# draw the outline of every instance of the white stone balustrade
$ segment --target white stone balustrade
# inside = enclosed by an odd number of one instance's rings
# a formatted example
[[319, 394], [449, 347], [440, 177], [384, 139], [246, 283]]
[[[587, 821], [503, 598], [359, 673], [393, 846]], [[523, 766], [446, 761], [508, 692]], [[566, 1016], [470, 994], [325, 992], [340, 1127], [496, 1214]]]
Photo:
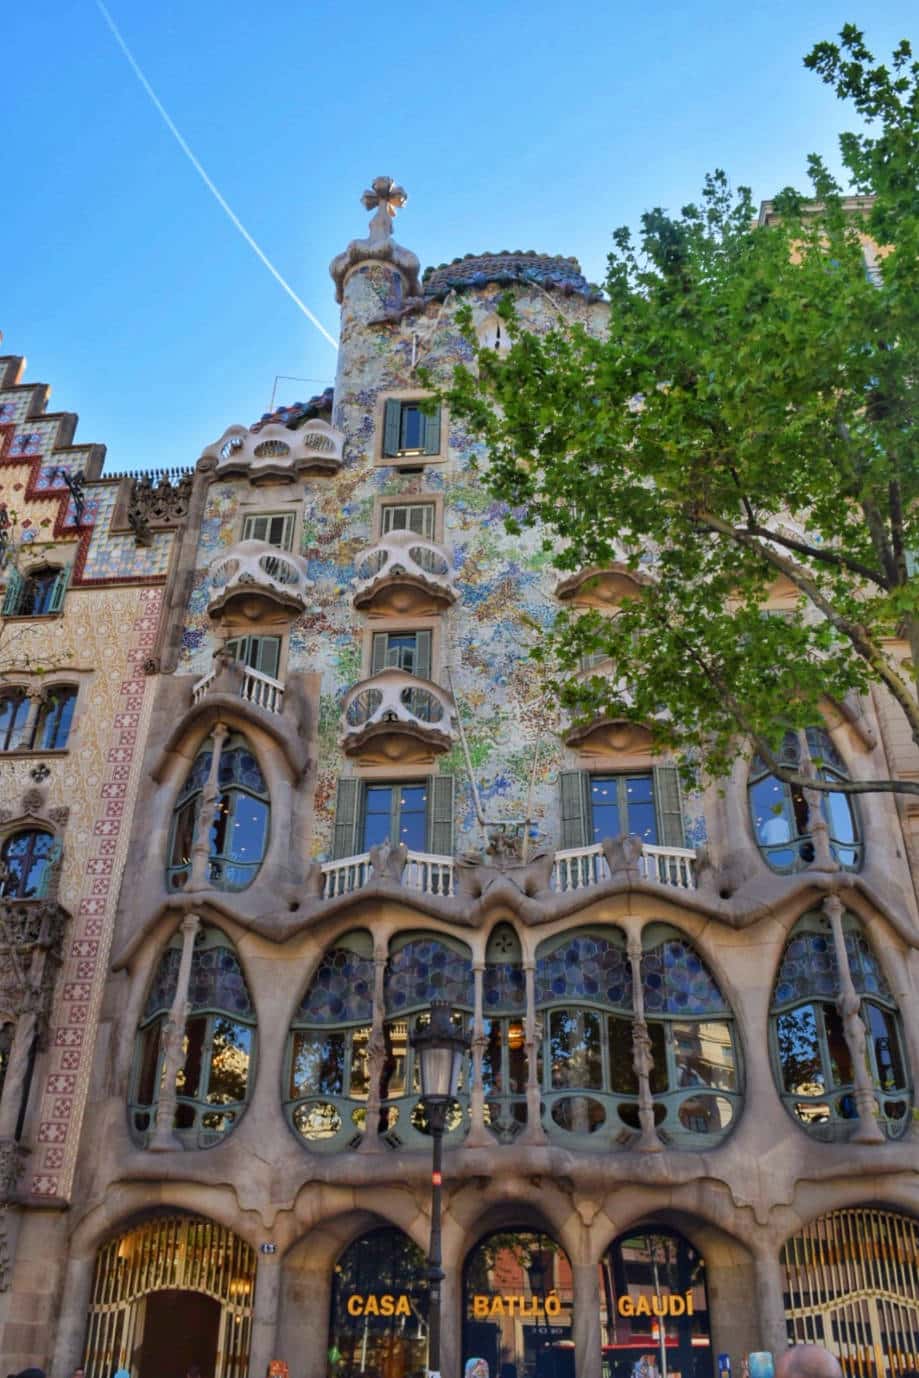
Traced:
[[[239, 697], [270, 712], [280, 714], [283, 710], [285, 686], [283, 682], [247, 666], [240, 666], [242, 677], [239, 689]], [[199, 704], [209, 691], [213, 690], [217, 675], [217, 670], [212, 670], [193, 686], [192, 696], [194, 705]]]
[[297, 612], [305, 611], [309, 592], [313, 586], [306, 573], [306, 562], [300, 557], [262, 541], [249, 540], [238, 543], [214, 560], [210, 566], [208, 608], [213, 616], [233, 598], [254, 595], [265, 597]]
[[383, 589], [400, 584], [414, 587], [426, 593], [441, 605], [452, 604], [456, 598], [450, 559], [446, 551], [434, 542], [408, 531], [395, 531], [388, 534], [357, 558], [354, 606], [361, 607], [371, 604]]
[[232, 474], [243, 474], [256, 481], [271, 478], [293, 478], [302, 473], [335, 473], [342, 467], [344, 434], [323, 420], [315, 418], [292, 430], [280, 423], [269, 423], [255, 433], [242, 425], [230, 426], [220, 439], [203, 451], [202, 459], [210, 461], [219, 477]]
[[[400, 882], [407, 888], [432, 895], [449, 896], [454, 893], [454, 858], [447, 856], [408, 851]], [[374, 875], [369, 852], [321, 864], [323, 880], [322, 897], [328, 899], [357, 890], [370, 883]]]
[[[600, 843], [587, 847], [556, 851], [552, 874], [551, 888], [558, 892], [588, 888], [610, 879], [610, 871]], [[665, 847], [644, 843], [638, 861], [639, 872], [645, 880], [674, 888], [695, 889], [694, 865], [696, 852], [692, 849]]]
[[453, 704], [448, 694], [431, 681], [418, 678], [402, 670], [390, 668], [354, 686], [344, 700], [342, 718], [342, 742], [346, 749], [353, 740], [364, 737], [372, 730], [379, 729], [399, 732], [400, 728], [418, 731], [427, 738], [442, 738], [441, 748], [449, 748], [454, 738]]

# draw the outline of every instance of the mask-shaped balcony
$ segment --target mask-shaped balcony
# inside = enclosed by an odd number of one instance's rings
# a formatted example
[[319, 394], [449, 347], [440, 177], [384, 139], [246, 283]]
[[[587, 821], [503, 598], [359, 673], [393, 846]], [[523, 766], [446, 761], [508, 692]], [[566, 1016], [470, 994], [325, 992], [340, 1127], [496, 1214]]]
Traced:
[[204, 450], [202, 459], [207, 460], [218, 479], [230, 475], [244, 475], [254, 483], [264, 480], [292, 479], [305, 474], [336, 474], [342, 466], [344, 435], [324, 421], [314, 419], [293, 430], [276, 423], [265, 425], [256, 433], [240, 425], [231, 426], [218, 441]]
[[208, 609], [211, 616], [216, 616], [232, 603], [233, 609], [254, 620], [271, 610], [284, 609], [298, 616], [306, 609], [312, 582], [306, 576], [306, 562], [299, 557], [263, 541], [247, 540], [238, 543], [217, 558], [210, 567]]
[[341, 744], [345, 752], [367, 763], [413, 763], [427, 761], [452, 747], [455, 735], [453, 704], [450, 696], [431, 681], [414, 676], [393, 667], [355, 685], [346, 696], [343, 707]]
[[378, 615], [428, 615], [443, 611], [455, 601], [456, 593], [452, 585], [452, 572], [448, 555], [440, 546], [410, 531], [390, 532], [359, 557], [356, 564], [357, 580], [353, 601], [356, 608]]

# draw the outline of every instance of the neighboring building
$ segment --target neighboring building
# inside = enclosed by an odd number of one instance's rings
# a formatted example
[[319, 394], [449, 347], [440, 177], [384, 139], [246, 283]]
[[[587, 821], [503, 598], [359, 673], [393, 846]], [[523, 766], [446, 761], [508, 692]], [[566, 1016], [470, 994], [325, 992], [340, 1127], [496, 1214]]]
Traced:
[[[919, 1194], [911, 1069], [919, 1065], [914, 819], [888, 796], [813, 805], [742, 760], [722, 787], [684, 798], [674, 763], [653, 758], [643, 729], [614, 721], [568, 730], [551, 719], [528, 648], [562, 605], [614, 608], [635, 580], [621, 567], [560, 578], [535, 532], [511, 538], [472, 465], [477, 446], [447, 414], [425, 405], [417, 366], [442, 374], [469, 354], [455, 318], [469, 304], [480, 339], [506, 348], [496, 304], [510, 290], [529, 329], [546, 330], [558, 313], [602, 332], [607, 308], [572, 260], [527, 253], [470, 256], [425, 274], [390, 233], [402, 191], [380, 178], [366, 197], [372, 227], [331, 264], [343, 318], [335, 392], [225, 432], [199, 459], [176, 552], [118, 912], [83, 1139], [66, 1213], [44, 1237], [60, 1286], [60, 1312], [44, 1343], [17, 1356], [105, 1378], [121, 1365], [143, 1378], [199, 1363], [206, 1378], [260, 1378], [272, 1357], [287, 1361], [293, 1378], [418, 1378], [427, 1362], [424, 1265], [430, 1221], [430, 1152], [409, 1031], [434, 998], [448, 998], [474, 1037], [445, 1156], [443, 1374], [454, 1378], [473, 1355], [505, 1378], [621, 1378], [647, 1357], [672, 1376], [710, 1378], [716, 1354], [782, 1348], [788, 1333], [839, 1349], [850, 1373], [900, 1374], [919, 1355]], [[788, 755], [818, 754], [833, 777], [919, 773], [883, 702], [874, 696], [787, 740]], [[17, 1260], [10, 1306], [30, 1288]]]
[[[152, 700], [146, 693], [175, 521], [184, 509], [182, 495], [171, 487], [101, 478], [104, 446], [74, 444], [77, 416], [47, 412], [48, 387], [22, 382], [24, 360], [0, 357], [0, 1027], [0, 1352], [8, 1370], [45, 1355], [54, 1327], [67, 1253], [72, 1182], [90, 1074], [97, 1015], [106, 980], [116, 901], [132, 823], [146, 720]], [[139, 546], [130, 523], [143, 524], [146, 491], [158, 491], [162, 509], [168, 488], [173, 507]]]

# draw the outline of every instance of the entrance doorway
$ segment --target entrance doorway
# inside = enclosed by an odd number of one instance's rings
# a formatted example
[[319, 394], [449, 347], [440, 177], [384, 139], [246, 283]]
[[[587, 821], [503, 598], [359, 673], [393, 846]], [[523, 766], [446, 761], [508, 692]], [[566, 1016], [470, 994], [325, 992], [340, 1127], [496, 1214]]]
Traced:
[[599, 1278], [602, 1358], [602, 1378], [713, 1378], [704, 1260], [697, 1250], [675, 1230], [649, 1225], [623, 1236], [614, 1242], [601, 1261]]
[[337, 1259], [333, 1276], [328, 1359], [330, 1378], [423, 1378], [427, 1370], [428, 1342], [428, 1288], [425, 1256], [417, 1245], [397, 1227], [386, 1226], [375, 1229], [355, 1239]]
[[193, 1365], [197, 1365], [203, 1378], [213, 1378], [216, 1368], [221, 1312], [220, 1303], [205, 1295], [188, 1291], [166, 1290], [151, 1294], [146, 1301], [143, 1335], [137, 1369], [138, 1378], [162, 1378], [165, 1374], [179, 1378]]
[[549, 1235], [529, 1230], [495, 1232], [479, 1242], [467, 1257], [464, 1273], [463, 1367], [474, 1357], [486, 1361], [488, 1378], [574, 1378], [573, 1301], [571, 1265], [565, 1252]]

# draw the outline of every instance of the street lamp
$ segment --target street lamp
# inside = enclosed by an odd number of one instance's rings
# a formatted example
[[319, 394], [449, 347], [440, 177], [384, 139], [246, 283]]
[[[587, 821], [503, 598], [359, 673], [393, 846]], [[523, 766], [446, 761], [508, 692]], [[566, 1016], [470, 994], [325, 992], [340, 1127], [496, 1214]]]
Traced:
[[538, 1249], [531, 1254], [529, 1263], [526, 1268], [530, 1285], [531, 1296], [536, 1300], [534, 1319], [535, 1339], [535, 1349], [538, 1354], [543, 1347], [542, 1330], [539, 1314], [539, 1301], [542, 1297], [544, 1307], [545, 1303], [545, 1285], [547, 1270], [546, 1261], [542, 1250]]
[[470, 1043], [469, 1035], [454, 1024], [450, 1005], [444, 1001], [431, 1001], [429, 1020], [422, 1025], [419, 1018], [411, 1040], [420, 1068], [421, 1086], [421, 1102], [433, 1140], [432, 1211], [428, 1266], [429, 1297], [430, 1301], [428, 1366], [430, 1374], [440, 1375], [441, 1286], [444, 1276], [441, 1264], [441, 1207], [443, 1138], [449, 1109], [456, 1097], [462, 1065]]

